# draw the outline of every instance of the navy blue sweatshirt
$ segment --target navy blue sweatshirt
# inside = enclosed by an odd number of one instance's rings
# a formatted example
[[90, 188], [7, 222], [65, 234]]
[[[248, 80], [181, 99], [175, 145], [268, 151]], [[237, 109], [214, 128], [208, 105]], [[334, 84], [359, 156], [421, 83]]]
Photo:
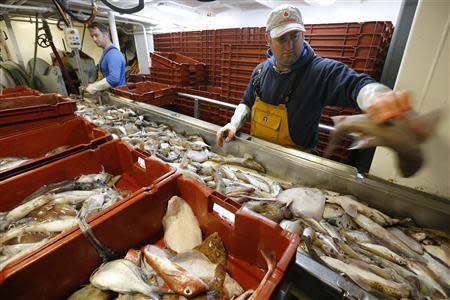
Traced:
[[262, 72], [259, 85], [257, 86], [258, 94], [264, 102], [275, 105], [283, 103], [282, 99], [291, 91], [291, 95], [286, 104], [287, 108], [289, 129], [292, 140], [299, 146], [310, 148], [314, 147], [317, 142], [318, 125], [324, 107], [328, 105], [359, 108], [356, 101], [357, 96], [361, 88], [370, 83], [377, 82], [368, 75], [358, 73], [341, 62], [316, 56], [312, 48], [304, 41], [304, 49], [299, 59], [292, 67], [291, 72], [281, 73], [275, 70], [276, 60], [269, 49], [268, 53], [270, 58], [256, 67], [241, 102], [251, 108], [255, 100], [253, 81], [255, 80], [258, 68], [262, 68]]

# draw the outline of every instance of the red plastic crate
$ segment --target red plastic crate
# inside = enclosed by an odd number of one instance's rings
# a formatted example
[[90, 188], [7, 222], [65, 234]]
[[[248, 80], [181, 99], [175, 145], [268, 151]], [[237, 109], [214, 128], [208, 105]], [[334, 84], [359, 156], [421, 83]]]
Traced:
[[386, 42], [386, 38], [381, 35], [377, 34], [362, 34], [358, 35], [310, 35], [305, 36], [305, 39], [313, 48], [317, 46], [337, 45], [340, 46], [370, 46], [383, 47]]
[[379, 34], [388, 33], [388, 34], [393, 30], [393, 26], [391, 22], [381, 21], [371, 21], [373, 22], [355, 23], [339, 23], [317, 24], [306, 24], [305, 27], [307, 35], [312, 34], [319, 34], [323, 35], [336, 34], [348, 34], [381, 33]]
[[0, 127], [8, 124], [46, 118], [53, 117], [57, 117], [65, 115], [72, 115], [77, 110], [76, 101], [64, 97], [58, 94], [46, 94], [38, 96], [26, 96], [10, 98], [5, 98], [0, 101]]
[[137, 101], [143, 102], [159, 106], [169, 105], [173, 103], [175, 92], [174, 86], [150, 81], [146, 81], [144, 82], [132, 83], [122, 86], [114, 88], [111, 90], [114, 94]]
[[[149, 243], [153, 244], [160, 243], [163, 234], [162, 219], [166, 211], [169, 199], [176, 195], [182, 197], [191, 207], [199, 222], [204, 238], [216, 231], [220, 236], [228, 253], [227, 272], [246, 289], [255, 289], [264, 276], [267, 266], [261, 255], [260, 249], [275, 256], [276, 262], [275, 269], [262, 289], [259, 300], [269, 299], [274, 290], [282, 278], [288, 266], [295, 257], [296, 249], [299, 243], [299, 236], [282, 229], [279, 225], [249, 210], [196, 182], [176, 174], [166, 178], [151, 188], [118, 205], [104, 210], [89, 221], [95, 236], [105, 245], [115, 252], [118, 257], [123, 257], [130, 248], [138, 248]], [[73, 292], [88, 282], [90, 275], [103, 261], [78, 229], [50, 244], [37, 255], [30, 257], [4, 271], [5, 278], [0, 293], [2, 298], [35, 298], [55, 299], [66, 298]], [[217, 205], [227, 210], [234, 215], [234, 224], [221, 217], [213, 210], [213, 205]], [[23, 288], [23, 282], [27, 282], [27, 288]], [[36, 274], [47, 274], [44, 276], [36, 276]], [[51, 265], [51, 272], [47, 271]]]
[[42, 95], [39, 91], [32, 89], [26, 86], [15, 86], [17, 87], [5, 88], [1, 89], [0, 98], [0, 99], [12, 97], [22, 96], [37, 95]]
[[[81, 152], [0, 182], [0, 193], [1, 197], [0, 206], [0, 211], [7, 211], [15, 207], [26, 197], [42, 186], [48, 184], [76, 178], [83, 174], [90, 174], [104, 171], [114, 175], [121, 175], [120, 179], [115, 185], [120, 189], [133, 192], [105, 210], [109, 210], [130, 200], [136, 195], [176, 172], [173, 168], [157, 159], [151, 157], [147, 154], [137, 150], [126, 144], [119, 141], [112, 141], [101, 145], [94, 149]], [[48, 247], [54, 244], [59, 244], [61, 240], [67, 239], [74, 231], [81, 234], [77, 225], [54, 237], [48, 242], [28, 254], [18, 258], [7, 265], [0, 273], [0, 299], [12, 299], [23, 298], [25, 294], [29, 296], [34, 294], [33, 299], [42, 298], [36, 295], [58, 293], [62, 292], [60, 284], [54, 286], [53, 292], [42, 290], [42, 286], [36, 285], [26, 289], [15, 290], [12, 286], [16, 286], [18, 277], [25, 275], [37, 265], [30, 262], [46, 256]], [[59, 264], [59, 269], [67, 271], [67, 264], [73, 261], [72, 255], [84, 257], [85, 251], [93, 250], [90, 245], [76, 253], [65, 254], [63, 258], [64, 263]], [[36, 276], [37, 273], [32, 272], [33, 282], [37, 283], [43, 278], [48, 278], [53, 285], [55, 281], [51, 279], [57, 266], [51, 263], [45, 266], [47, 271], [51, 268], [52, 272], [45, 272], [46, 276]], [[101, 212], [89, 217], [88, 221], [103, 213]], [[58, 282], [64, 286], [63, 280]], [[55, 298], [54, 294], [48, 299]], [[86, 242], [85, 237], [81, 238]], [[71, 270], [76, 271], [77, 267]]]
[[[50, 122], [45, 126], [31, 128], [12, 135], [4, 137], [0, 137], [0, 158], [5, 157], [25, 157], [32, 160], [15, 168], [0, 171], [0, 181], [45, 164], [67, 156], [96, 146], [112, 139], [111, 133], [89, 122], [81, 117], [74, 117], [68, 120], [60, 122]], [[46, 156], [49, 152], [65, 145], [68, 148], [59, 152]]]
[[142, 151], [133, 148], [129, 145], [118, 140], [114, 140], [100, 145], [95, 148], [82, 151], [50, 163], [14, 177], [4, 180], [0, 182], [0, 211], [6, 211], [13, 208], [29, 195], [42, 186], [48, 184], [76, 178], [84, 174], [100, 173], [104, 168], [104, 171], [114, 175], [122, 175], [120, 181], [115, 185], [119, 188], [134, 192], [145, 187], [148, 187], [162, 178], [174, 172], [173, 168], [157, 159]]
[[152, 60], [152, 66], [159, 67], [165, 67], [177, 69], [178, 68], [182, 68], [191, 71], [196, 71], [205, 69], [205, 64], [184, 55], [174, 52], [154, 52], [150, 53]]

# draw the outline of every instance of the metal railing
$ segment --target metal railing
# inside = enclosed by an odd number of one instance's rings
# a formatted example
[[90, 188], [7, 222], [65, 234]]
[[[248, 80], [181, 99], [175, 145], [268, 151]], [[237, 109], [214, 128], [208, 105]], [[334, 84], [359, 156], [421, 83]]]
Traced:
[[[220, 107], [229, 108], [235, 110], [237, 106], [237, 105], [232, 104], [212, 99], [200, 96], [190, 94], [182, 93], [176, 93], [180, 96], [195, 100], [194, 101], [194, 117], [198, 119], [200, 118], [200, 102], [203, 102], [215, 105]], [[333, 131], [336, 129], [332, 126], [321, 124], [319, 122], [319, 129], [329, 132]], [[354, 138], [354, 136], [350, 134], [349, 136]]]

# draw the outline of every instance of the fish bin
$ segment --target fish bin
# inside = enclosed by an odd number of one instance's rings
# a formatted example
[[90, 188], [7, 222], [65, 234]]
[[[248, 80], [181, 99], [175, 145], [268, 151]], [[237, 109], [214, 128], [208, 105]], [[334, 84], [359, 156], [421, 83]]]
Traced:
[[96, 126], [81, 117], [74, 117], [69, 120], [58, 122], [52, 121], [47, 124], [37, 128], [33, 127], [28, 130], [24, 130], [19, 133], [9, 135], [4, 137], [0, 137], [0, 179], [4, 179], [18, 174], [68, 155], [85, 150], [103, 143], [112, 139], [111, 134], [106, 130]]
[[14, 97], [1, 99], [0, 104], [0, 127], [9, 124], [46, 118], [54, 117], [58, 117], [66, 115], [72, 115], [76, 110], [76, 101], [70, 99], [57, 94], [43, 94], [45, 95], [33, 96], [28, 96]]
[[[2, 255], [0, 259], [1, 277], [1, 293], [9, 293], [13, 291], [6, 287], [17, 275], [27, 271], [33, 264], [24, 264], [20, 262], [28, 258], [35, 260], [42, 255], [41, 251], [45, 250], [51, 243], [59, 243], [68, 235], [80, 226], [84, 225], [100, 211], [105, 208], [118, 205], [127, 201], [135, 195], [175, 172], [173, 168], [157, 159], [153, 158], [146, 153], [132, 148], [128, 145], [119, 141], [110, 141], [95, 148], [83, 151], [10, 178], [0, 181], [0, 242], [2, 246]], [[64, 258], [70, 260], [70, 255]], [[66, 268], [64, 264], [60, 266]]]
[[[129, 249], [139, 249], [148, 244], [163, 246], [173, 242], [166, 236], [168, 223], [178, 221], [177, 217], [169, 221], [165, 216], [169, 204], [174, 196], [179, 196], [189, 205], [199, 225], [203, 239], [215, 233], [220, 237], [227, 252], [226, 271], [244, 290], [257, 290], [256, 299], [269, 299], [274, 290], [281, 280], [288, 266], [294, 258], [300, 238], [294, 234], [284, 230], [277, 224], [251, 211], [197, 182], [176, 173], [167, 177], [151, 187], [142, 191], [127, 201], [123, 201], [102, 211], [89, 220], [88, 224], [96, 238], [109, 253], [113, 254], [109, 259], [122, 259]], [[3, 282], [0, 288], [0, 297], [20, 299], [33, 298], [58, 299], [68, 297], [88, 283], [91, 275], [102, 263], [102, 259], [96, 250], [79, 229], [73, 229], [39, 251], [36, 255], [27, 257], [3, 271]], [[182, 243], [190, 239], [190, 235], [182, 232], [172, 232], [176, 236], [183, 235], [184, 239], [175, 239]], [[185, 223], [181, 230], [192, 225]], [[24, 281], [28, 283], [27, 288], [23, 288]], [[265, 262], [269, 256], [271, 263]], [[35, 276], [43, 273], [46, 276]], [[103, 271], [103, 267], [96, 271]], [[146, 252], [144, 247], [141, 252]]]

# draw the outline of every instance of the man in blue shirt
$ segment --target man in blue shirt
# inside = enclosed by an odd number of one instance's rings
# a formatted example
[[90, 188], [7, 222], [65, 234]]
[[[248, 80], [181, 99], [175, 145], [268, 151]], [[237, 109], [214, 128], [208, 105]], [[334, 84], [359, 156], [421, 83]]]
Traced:
[[251, 135], [285, 146], [295, 146], [307, 150], [313, 148], [317, 142], [317, 134], [319, 121], [324, 107], [328, 105], [333, 105], [356, 108], [367, 112], [376, 122], [381, 123], [393, 118], [401, 118], [405, 112], [409, 110], [409, 95], [404, 91], [395, 92], [365, 74], [360, 74], [340, 62], [316, 56], [313, 49], [304, 40], [304, 34], [305, 30], [300, 11], [292, 5], [283, 5], [272, 10], [267, 19], [266, 26], [267, 32], [266, 37], [270, 48], [267, 60], [256, 67], [241, 102], [236, 109], [231, 121], [217, 132], [216, 139], [216, 145], [223, 146], [223, 140], [229, 143], [251, 114]]
[[89, 33], [96, 45], [104, 49], [99, 65], [104, 78], [103, 79], [90, 84], [86, 88], [86, 92], [92, 94], [114, 87], [126, 84], [125, 75], [125, 61], [121, 52], [112, 44], [107, 26], [101, 23], [94, 22], [88, 25]]

